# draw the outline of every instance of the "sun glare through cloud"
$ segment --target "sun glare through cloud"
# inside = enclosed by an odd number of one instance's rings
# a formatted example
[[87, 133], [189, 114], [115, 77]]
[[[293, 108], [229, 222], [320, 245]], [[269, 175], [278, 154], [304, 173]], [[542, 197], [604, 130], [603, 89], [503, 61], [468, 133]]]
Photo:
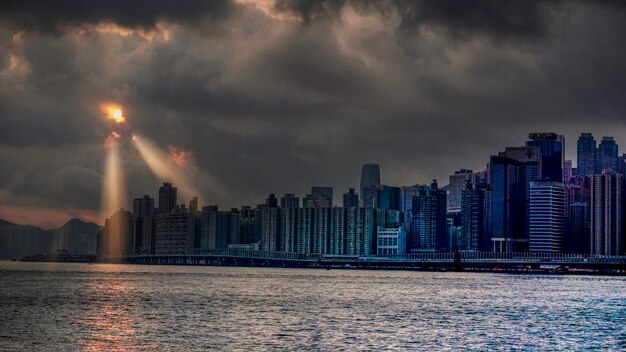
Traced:
[[103, 113], [108, 120], [111, 120], [118, 124], [124, 123], [126, 119], [123, 113], [123, 109], [119, 104], [115, 103], [103, 103], [100, 107], [101, 112]]

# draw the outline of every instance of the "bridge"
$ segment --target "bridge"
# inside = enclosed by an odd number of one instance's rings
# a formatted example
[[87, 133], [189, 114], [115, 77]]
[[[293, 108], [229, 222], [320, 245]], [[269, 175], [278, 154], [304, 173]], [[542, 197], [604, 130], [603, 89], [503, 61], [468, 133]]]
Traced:
[[621, 274], [626, 274], [626, 256], [611, 256], [540, 252], [515, 252], [505, 253], [483, 252], [422, 252], [391, 256], [365, 256], [265, 251], [238, 249], [219, 249], [217, 250], [193, 250], [186, 254], [171, 253], [167, 254], [133, 255], [107, 260], [133, 264], [177, 265], [238, 266], [267, 267], [324, 268], [396, 269], [415, 270], [458, 270], [481, 271], [540, 271], [595, 272]]

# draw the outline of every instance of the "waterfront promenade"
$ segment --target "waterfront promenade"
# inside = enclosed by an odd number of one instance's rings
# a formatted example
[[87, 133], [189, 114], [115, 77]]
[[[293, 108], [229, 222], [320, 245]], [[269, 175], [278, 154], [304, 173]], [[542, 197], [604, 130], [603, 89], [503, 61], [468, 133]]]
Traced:
[[313, 253], [301, 253], [266, 251], [224, 249], [222, 250], [195, 250], [187, 254], [165, 254], [125, 256], [121, 258], [106, 258], [105, 261], [114, 261], [131, 264], [180, 265], [201, 265], [279, 267], [322, 268], [400, 269], [431, 270], [523, 271], [548, 270], [557, 271], [615, 273], [622, 274], [626, 273], [626, 256], [609, 256], [530, 252], [508, 253], [478, 252], [453, 252], [447, 253], [425, 252], [383, 257], [372, 256], [332, 255]]

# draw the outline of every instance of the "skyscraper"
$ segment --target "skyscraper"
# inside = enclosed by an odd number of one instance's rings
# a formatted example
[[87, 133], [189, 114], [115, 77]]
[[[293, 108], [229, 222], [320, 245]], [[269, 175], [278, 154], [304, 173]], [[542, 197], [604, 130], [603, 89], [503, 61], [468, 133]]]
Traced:
[[223, 237], [226, 241], [222, 248], [228, 248], [228, 245], [233, 244], [240, 244], [240, 216], [238, 208], [233, 208], [229, 211], [218, 212], [218, 220], [221, 216], [221, 220], [225, 222], [222, 228]]
[[339, 207], [335, 207], [330, 209], [330, 227], [328, 243], [328, 253], [335, 255], [344, 255], [346, 250], [346, 224], [348, 208]]
[[352, 207], [358, 207], [359, 205], [359, 198], [357, 194], [355, 192], [354, 188], [350, 188], [343, 196], [343, 207], [349, 208]]
[[121, 209], [105, 220], [105, 224], [103, 230], [98, 236], [97, 243], [98, 241], [97, 250], [99, 255], [108, 255], [115, 256], [131, 254], [133, 242], [133, 221], [131, 212]]
[[626, 179], [626, 154], [622, 154], [622, 156], [620, 156], [618, 161], [619, 163], [619, 169], [620, 169], [619, 173], [623, 175]]
[[177, 203], [177, 188], [172, 186], [172, 183], [166, 182], [159, 188], [159, 195], [158, 214], [168, 214], [173, 212], [175, 207]]
[[622, 245], [623, 227], [622, 223], [623, 217], [623, 185], [624, 181], [623, 177], [619, 174], [604, 172], [604, 173], [592, 176], [590, 188], [590, 239], [591, 253], [602, 255], [620, 255], [623, 250]]
[[448, 199], [448, 212], [457, 212], [461, 210], [461, 201], [462, 193], [466, 186], [466, 181], [469, 180], [473, 183], [477, 183], [473, 178], [473, 170], [463, 169], [459, 170], [454, 172], [454, 174], [449, 176]]
[[296, 197], [293, 193], [287, 193], [282, 197], [281, 198], [281, 207], [284, 208], [297, 208], [300, 206], [299, 199], [300, 198]]
[[177, 207], [173, 212], [169, 213], [160, 214], [156, 216], [155, 249], [155, 254], [187, 254], [194, 248], [196, 231], [196, 224], [195, 217], [191, 214], [183, 207]]
[[573, 161], [568, 159], [564, 162], [563, 166], [562, 179], [562, 183], [565, 185], [569, 184], [571, 179], [574, 175], [574, 171], [572, 162]]
[[375, 221], [376, 222], [375, 226], [380, 226], [385, 228], [390, 227], [396, 227], [401, 225], [402, 221], [402, 214], [400, 211], [392, 209], [374, 209]]
[[328, 207], [332, 207], [333, 205], [333, 187], [312, 186], [311, 191], [311, 195], [316, 199], [321, 200], [326, 199], [328, 202]]
[[[527, 240], [529, 236], [529, 222], [530, 200], [530, 186], [531, 182], [542, 179], [542, 158], [541, 153], [538, 147], [507, 147], [501, 155], [516, 160], [516, 177], [517, 188], [519, 192], [517, 200], [520, 204], [523, 210], [519, 218], [524, 240]], [[521, 250], [526, 248], [517, 248]]]
[[331, 208], [325, 207], [314, 208], [313, 236], [312, 237], [312, 250], [316, 253], [321, 253], [323, 254], [328, 253], [330, 225], [330, 212]]
[[133, 200], [133, 241], [133, 252], [139, 254], [154, 254], [155, 228], [155, 214], [154, 199], [147, 195], [145, 195], [141, 198], [137, 198]]
[[577, 174], [582, 176], [587, 175], [592, 175], [597, 173], [597, 158], [596, 141], [591, 133], [582, 133], [577, 142]]
[[348, 208], [346, 216], [346, 232], [345, 236], [346, 254], [351, 255], [370, 255], [374, 253], [375, 249], [375, 213], [373, 208], [359, 207], [361, 208]]
[[541, 170], [540, 174], [542, 179], [553, 182], [562, 182], [563, 153], [564, 141], [563, 137], [553, 133], [532, 133], [528, 135], [530, 140], [526, 142], [526, 147], [537, 147], [541, 155]]
[[268, 251], [281, 251], [281, 208], [275, 207], [266, 207], [261, 210], [262, 237], [261, 249]]
[[199, 201], [197, 196], [196, 196], [192, 198], [189, 203], [189, 212], [193, 214], [198, 213], [199, 207]]
[[309, 207], [305, 207], [296, 209], [297, 213], [297, 226], [296, 251], [302, 253], [310, 253], [314, 252], [313, 247], [313, 227], [315, 212], [315, 208]]
[[491, 251], [491, 241], [492, 223], [491, 219], [492, 213], [492, 203], [491, 192], [485, 183], [480, 183], [474, 186], [468, 180], [466, 183], [466, 189], [462, 191], [461, 222], [461, 237], [458, 250]]
[[531, 183], [530, 199], [530, 228], [529, 245], [530, 251], [539, 252], [563, 252], [563, 241], [565, 233], [565, 190], [562, 183], [552, 182], [540, 182], [536, 181]]
[[362, 206], [366, 207], [375, 208], [377, 207], [377, 201], [378, 191], [380, 187], [380, 185], [369, 185], [361, 189], [361, 200]]
[[525, 234], [525, 214], [524, 185], [520, 185], [519, 174], [519, 162], [514, 159], [501, 156], [492, 156], [490, 162], [490, 175], [492, 190], [492, 239], [493, 251], [498, 252], [507, 252], [522, 251], [526, 250], [528, 240]]
[[299, 214], [298, 207], [292, 207], [283, 207], [280, 213], [281, 221], [280, 232], [281, 230], [281, 238], [280, 251], [293, 252], [297, 251], [298, 239], [298, 216]]
[[261, 240], [260, 221], [259, 209], [254, 209], [249, 206], [242, 206], [240, 210], [240, 242], [244, 244], [257, 243]]
[[585, 202], [576, 202], [569, 205], [569, 210], [566, 235], [565, 242], [564, 240], [565, 251], [569, 253], [589, 254], [591, 249], [589, 235], [589, 217], [588, 204]]
[[418, 193], [420, 186], [415, 185], [413, 186], [405, 186], [401, 187], [401, 210], [404, 214], [405, 220], [410, 221], [411, 216], [410, 216], [412, 208], [413, 199]]
[[154, 199], [148, 195], [144, 195], [143, 197], [139, 198], [135, 198], [133, 201], [133, 216], [136, 218], [140, 217], [153, 216], [155, 211], [154, 204]]
[[607, 172], [614, 173], [620, 173], [618, 150], [618, 146], [612, 137], [604, 136], [598, 147], [598, 168], [597, 173]]
[[200, 218], [200, 238], [196, 247], [203, 250], [212, 249], [216, 249], [216, 242], [217, 220], [218, 207], [214, 205], [209, 206], [203, 206], [201, 211]]
[[384, 185], [380, 185], [376, 192], [376, 208], [383, 209], [387, 209], [400, 210], [401, 206], [401, 189], [398, 187]]
[[275, 195], [276, 194], [271, 193], [266, 200], [265, 205], [270, 208], [274, 208], [278, 207], [278, 200]]
[[380, 169], [378, 164], [363, 164], [361, 171], [360, 190], [361, 194], [360, 197], [362, 201], [364, 206], [366, 206], [365, 201], [365, 197], [363, 193], [365, 188], [369, 186], [377, 186], [381, 184]]
[[565, 185], [565, 207], [566, 205], [565, 213], [568, 214], [570, 205], [576, 203], [589, 203], [589, 188], [590, 178], [587, 176], [576, 176], [571, 179], [571, 183]]
[[449, 251], [449, 241], [446, 222], [447, 208], [447, 191], [437, 188], [437, 184], [434, 180], [430, 187], [422, 186], [419, 190], [417, 196], [413, 197], [411, 230], [409, 244], [410, 251]]

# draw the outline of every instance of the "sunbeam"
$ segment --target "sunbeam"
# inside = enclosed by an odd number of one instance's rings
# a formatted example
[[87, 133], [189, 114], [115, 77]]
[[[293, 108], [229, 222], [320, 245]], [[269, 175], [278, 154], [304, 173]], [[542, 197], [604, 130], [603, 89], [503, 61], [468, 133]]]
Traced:
[[199, 195], [198, 189], [194, 186], [192, 177], [189, 170], [181, 168], [181, 164], [176, 163], [169, 158], [168, 154], [162, 151], [144, 137], [134, 134], [132, 140], [140, 154], [153, 172], [162, 179], [170, 181], [176, 184], [182, 195], [185, 199], [190, 199], [195, 196]]

